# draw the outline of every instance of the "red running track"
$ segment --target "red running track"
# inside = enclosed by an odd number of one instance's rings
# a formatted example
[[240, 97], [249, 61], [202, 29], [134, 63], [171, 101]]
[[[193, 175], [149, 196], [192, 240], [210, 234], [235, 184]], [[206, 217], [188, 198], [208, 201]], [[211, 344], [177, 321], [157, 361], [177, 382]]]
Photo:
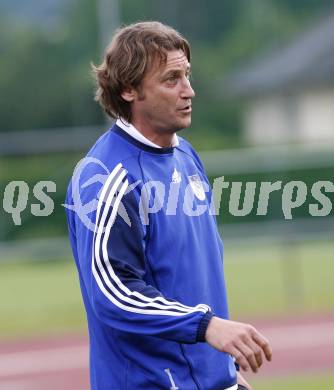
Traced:
[[[0, 344], [0, 390], [89, 390], [88, 365], [88, 353], [87, 338], [83, 336], [68, 336], [60, 338], [43, 339], [24, 342], [6, 343]], [[270, 340], [273, 350], [273, 362], [264, 364], [260, 371], [260, 376], [294, 375], [305, 373], [334, 372], [334, 315], [320, 318], [297, 319], [255, 322], [255, 326]]]

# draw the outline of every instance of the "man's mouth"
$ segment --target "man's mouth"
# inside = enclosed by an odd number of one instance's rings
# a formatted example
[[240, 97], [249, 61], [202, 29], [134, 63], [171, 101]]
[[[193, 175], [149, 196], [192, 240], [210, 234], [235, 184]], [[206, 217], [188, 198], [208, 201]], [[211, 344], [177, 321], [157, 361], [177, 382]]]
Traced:
[[179, 111], [184, 112], [186, 113], [191, 112], [192, 108], [191, 105], [186, 105], [188, 106], [184, 106], [184, 107], [179, 109]]

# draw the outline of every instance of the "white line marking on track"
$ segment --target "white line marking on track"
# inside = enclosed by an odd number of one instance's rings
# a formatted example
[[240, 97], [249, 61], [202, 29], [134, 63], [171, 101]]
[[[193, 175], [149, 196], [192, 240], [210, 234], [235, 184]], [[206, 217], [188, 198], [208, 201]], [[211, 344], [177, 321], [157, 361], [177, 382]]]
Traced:
[[328, 322], [324, 323], [301, 325], [281, 326], [277, 327], [263, 328], [263, 332], [270, 342], [273, 349], [276, 350], [287, 350], [299, 348], [307, 349], [310, 348], [328, 346], [334, 346], [334, 322]]
[[17, 352], [11, 352], [3, 354], [0, 354], [0, 378], [12, 376], [31, 374], [36, 374], [48, 372], [61, 372], [70, 370], [88, 368], [88, 346], [75, 346], [73, 347], [65, 347], [40, 350], [36, 350]]
[[34, 380], [34, 382], [30, 382], [30, 380], [28, 384], [27, 380], [15, 380], [11, 381], [1, 381], [0, 384], [0, 390], [36, 390], [36, 384]]
[[[28, 350], [16, 352], [0, 353], [0, 379], [26, 375], [33, 375], [58, 372], [63, 372], [80, 369], [88, 369], [88, 346], [84, 345], [79, 346], [55, 347], [46, 349], [34, 350]], [[316, 324], [274, 326], [262, 327], [263, 332], [270, 342], [274, 351], [286, 351], [300, 349], [306, 350], [319, 347], [333, 347], [334, 352], [334, 322], [324, 322]], [[20, 389], [18, 381], [16, 389]], [[0, 386], [0, 390], [4, 388]], [[12, 389], [8, 386], [8, 390]]]

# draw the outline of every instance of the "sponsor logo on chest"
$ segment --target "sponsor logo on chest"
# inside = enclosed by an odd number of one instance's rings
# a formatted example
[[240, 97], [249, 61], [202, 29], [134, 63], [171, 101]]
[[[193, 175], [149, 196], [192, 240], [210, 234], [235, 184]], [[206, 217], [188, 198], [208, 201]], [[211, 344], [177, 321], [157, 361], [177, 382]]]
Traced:
[[181, 173], [176, 170], [176, 169], [175, 167], [172, 175], [172, 183], [180, 183], [182, 178], [181, 177]]

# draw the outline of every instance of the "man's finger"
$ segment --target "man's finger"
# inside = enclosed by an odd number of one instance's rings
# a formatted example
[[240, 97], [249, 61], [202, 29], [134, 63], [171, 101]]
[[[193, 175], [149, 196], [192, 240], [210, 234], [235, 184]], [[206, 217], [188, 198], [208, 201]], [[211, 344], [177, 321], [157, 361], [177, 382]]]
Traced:
[[261, 367], [263, 363], [262, 349], [260, 348], [258, 344], [256, 344], [252, 339], [248, 339], [244, 341], [248, 346], [254, 353], [255, 358], [257, 362], [258, 367]]
[[246, 359], [243, 355], [237, 348], [233, 348], [229, 353], [233, 356], [234, 356], [236, 363], [240, 366], [242, 370], [247, 371], [249, 370], [249, 364]]
[[250, 348], [244, 343], [240, 341], [240, 342], [236, 344], [236, 347], [242, 354], [246, 359], [253, 372], [256, 373], [258, 370], [258, 364], [253, 350]]
[[257, 344], [261, 347], [264, 352], [265, 356], [268, 361], [271, 361], [272, 357], [272, 350], [269, 343], [267, 339], [258, 332], [256, 330], [252, 332], [252, 338], [255, 342]]

